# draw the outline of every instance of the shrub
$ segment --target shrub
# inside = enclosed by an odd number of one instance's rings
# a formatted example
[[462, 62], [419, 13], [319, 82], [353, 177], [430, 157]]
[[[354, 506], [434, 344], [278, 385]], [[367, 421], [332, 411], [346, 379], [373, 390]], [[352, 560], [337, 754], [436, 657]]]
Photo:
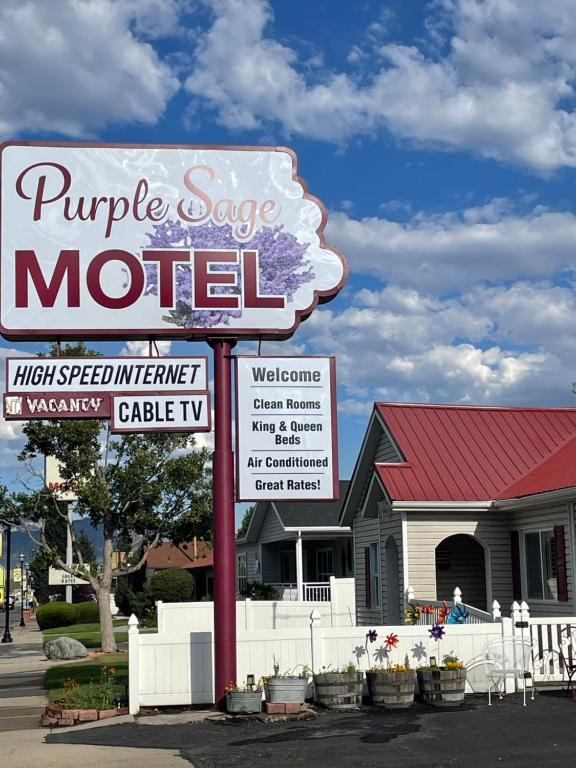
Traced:
[[180, 569], [169, 569], [161, 571], [157, 571], [153, 576], [150, 582], [149, 589], [149, 593], [155, 601], [172, 602], [184, 602], [192, 600], [194, 593], [194, 579], [188, 572]]
[[253, 600], [276, 600], [280, 598], [277, 591], [272, 585], [266, 585], [256, 581], [252, 582], [247, 581], [244, 586], [240, 591], [241, 598], [250, 598]]
[[155, 626], [155, 610], [154, 601], [150, 593], [144, 589], [135, 589], [126, 577], [119, 580], [115, 595], [115, 601], [122, 615], [129, 617], [131, 614], [135, 614], [139, 620], [141, 625], [144, 625], [146, 620], [152, 619]]
[[57, 627], [68, 626], [74, 624], [76, 620], [76, 611], [74, 605], [62, 602], [55, 602], [41, 605], [36, 612], [36, 618], [40, 629], [43, 630]]
[[91, 600], [88, 601], [81, 602], [74, 605], [76, 616], [75, 622], [80, 624], [100, 622], [98, 602]]

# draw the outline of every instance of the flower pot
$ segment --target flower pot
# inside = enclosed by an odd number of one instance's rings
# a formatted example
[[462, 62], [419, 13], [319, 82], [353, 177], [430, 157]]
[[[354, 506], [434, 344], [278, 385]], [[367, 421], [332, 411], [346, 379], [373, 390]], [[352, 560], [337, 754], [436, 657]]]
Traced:
[[316, 703], [329, 709], [352, 709], [360, 706], [362, 698], [363, 672], [326, 672], [314, 675], [314, 698]]
[[414, 702], [415, 675], [413, 670], [398, 672], [383, 670], [367, 671], [366, 674], [371, 703], [376, 706], [383, 706], [393, 709], [402, 709], [407, 708]]
[[262, 692], [259, 690], [255, 691], [231, 691], [226, 693], [226, 704], [227, 712], [233, 714], [251, 714], [260, 713], [262, 705]]
[[418, 681], [423, 702], [438, 707], [453, 707], [458, 706], [463, 702], [466, 680], [466, 668], [446, 669], [436, 668], [438, 669], [417, 670]]
[[266, 700], [271, 703], [298, 703], [303, 704], [306, 698], [308, 687], [308, 678], [293, 676], [295, 677], [272, 677], [268, 678], [265, 691], [266, 693]]

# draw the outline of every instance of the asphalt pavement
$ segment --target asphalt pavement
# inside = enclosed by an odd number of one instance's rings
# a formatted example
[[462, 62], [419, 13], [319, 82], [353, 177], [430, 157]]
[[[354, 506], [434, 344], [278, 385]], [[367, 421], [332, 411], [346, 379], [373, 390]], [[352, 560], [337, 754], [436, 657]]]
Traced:
[[322, 712], [305, 721], [267, 723], [259, 720], [235, 720], [187, 715], [174, 716], [172, 723], [169, 716], [137, 718], [135, 722], [64, 733], [51, 733], [46, 740], [49, 744], [86, 745], [163, 750], [172, 755], [178, 755], [195, 768], [269, 768], [298, 767], [333, 768], [482, 768], [504, 764], [512, 768], [573, 765], [576, 751], [576, 703], [557, 692], [547, 692], [539, 695], [524, 708], [521, 696], [510, 696], [488, 707], [487, 697], [467, 697], [464, 707], [451, 710], [441, 710], [417, 704], [408, 710], [391, 711], [372, 708], [354, 712]]

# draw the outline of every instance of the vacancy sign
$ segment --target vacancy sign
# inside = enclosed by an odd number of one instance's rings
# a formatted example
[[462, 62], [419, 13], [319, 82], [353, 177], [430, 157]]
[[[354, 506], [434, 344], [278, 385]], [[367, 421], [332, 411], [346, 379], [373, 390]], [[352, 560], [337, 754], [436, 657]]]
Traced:
[[237, 357], [236, 361], [237, 387], [237, 500], [317, 500], [338, 498], [337, 434], [336, 425], [335, 359], [331, 357]]
[[112, 396], [116, 393], [137, 393], [180, 392], [183, 396], [198, 392], [207, 393], [208, 386], [207, 358], [203, 356], [197, 357], [173, 357], [152, 358], [136, 357], [107, 358], [103, 357], [19, 358], [6, 358], [6, 382], [7, 392], [4, 397], [4, 414], [6, 419], [11, 420], [79, 418], [110, 419], [112, 415]]
[[325, 243], [323, 231], [328, 216], [319, 201], [307, 193], [306, 185], [299, 179], [294, 152], [283, 147], [222, 147], [115, 145], [17, 141], [4, 143], [0, 150], [1, 209], [0, 214], [0, 333], [6, 338], [20, 340], [56, 339], [197, 338], [288, 338], [319, 303], [333, 299], [345, 282], [348, 266], [339, 252]]
[[208, 393], [194, 394], [172, 393], [171, 394], [112, 395], [112, 413], [111, 432], [160, 432], [211, 431], [211, 420], [210, 399]]

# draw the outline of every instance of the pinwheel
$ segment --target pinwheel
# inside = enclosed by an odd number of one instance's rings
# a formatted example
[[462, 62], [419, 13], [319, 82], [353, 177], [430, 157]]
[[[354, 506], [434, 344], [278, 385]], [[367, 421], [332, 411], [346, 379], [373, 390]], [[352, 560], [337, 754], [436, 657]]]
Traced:
[[420, 618], [421, 614], [419, 606], [415, 605], [410, 605], [405, 611], [405, 617], [407, 622], [411, 624], [417, 624]]
[[434, 613], [435, 612], [435, 608], [433, 606], [429, 605], [421, 605], [420, 608], [420, 612], [424, 615], [429, 615]]
[[460, 604], [456, 604], [453, 609], [451, 613], [447, 616], [447, 623], [452, 624], [463, 624], [469, 616], [468, 611]]
[[428, 629], [431, 639], [434, 639], [438, 641], [442, 639], [445, 631], [443, 627], [438, 623], [437, 623]]
[[450, 609], [447, 602], [443, 600], [442, 606], [439, 608], [438, 613], [437, 623], [444, 624], [450, 612]]
[[386, 649], [389, 651], [397, 646], [399, 642], [399, 638], [397, 634], [392, 633], [387, 635], [385, 641]]
[[368, 640], [372, 643], [376, 641], [378, 636], [376, 630], [369, 630], [366, 636]]

